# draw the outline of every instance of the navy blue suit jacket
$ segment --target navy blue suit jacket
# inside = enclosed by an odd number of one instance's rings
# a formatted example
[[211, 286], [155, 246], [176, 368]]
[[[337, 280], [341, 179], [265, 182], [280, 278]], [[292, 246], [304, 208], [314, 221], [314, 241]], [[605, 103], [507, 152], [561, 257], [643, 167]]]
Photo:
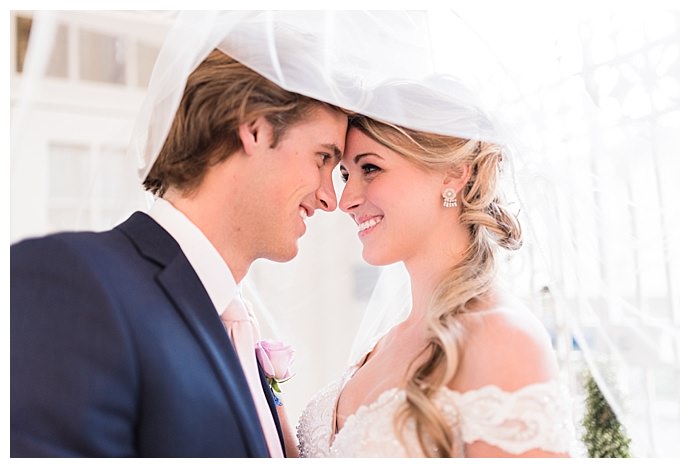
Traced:
[[[265, 457], [269, 456], [252, 398], [239, 361], [207, 292], [175, 240], [147, 215], [138, 212], [113, 230], [101, 233], [64, 233], [11, 245], [11, 456], [164, 457]], [[264, 390], [282, 439], [273, 401], [263, 377]]]

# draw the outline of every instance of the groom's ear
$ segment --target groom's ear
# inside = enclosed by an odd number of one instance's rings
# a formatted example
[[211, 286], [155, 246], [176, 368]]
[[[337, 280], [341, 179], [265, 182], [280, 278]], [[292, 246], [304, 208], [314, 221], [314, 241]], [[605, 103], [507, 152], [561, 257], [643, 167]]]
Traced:
[[251, 155], [262, 149], [270, 147], [272, 135], [272, 127], [264, 117], [259, 117], [253, 121], [241, 124], [238, 129], [238, 133], [242, 146], [243, 151], [248, 155]]

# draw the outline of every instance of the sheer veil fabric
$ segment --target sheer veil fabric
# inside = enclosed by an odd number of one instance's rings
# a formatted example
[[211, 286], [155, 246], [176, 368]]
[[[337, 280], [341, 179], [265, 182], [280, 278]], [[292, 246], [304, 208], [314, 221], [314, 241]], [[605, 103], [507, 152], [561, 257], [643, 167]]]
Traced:
[[[650, 408], [678, 407], [679, 351], [679, 228], [674, 215], [679, 212], [678, 192], [678, 64], [679, 12], [671, 10], [588, 11], [579, 6], [541, 6], [540, 11], [524, 11], [524, 5], [493, 11], [476, 4], [452, 11], [185, 11], [170, 13], [171, 25], [155, 64], [141, 110], [137, 116], [128, 153], [140, 181], [146, 176], [162, 146], [180, 100], [188, 74], [216, 47], [284, 88], [382, 120], [410, 128], [501, 143], [506, 148], [505, 193], [522, 223], [526, 239], [524, 248], [502, 259], [505, 265], [504, 284], [537, 311], [551, 333], [565, 381], [573, 395], [581, 394], [581, 378], [575, 360], [590, 370], [619, 419], [630, 429], [638, 455], [654, 454], [659, 442]], [[386, 331], [406, 317], [410, 302], [408, 277], [401, 264], [380, 269], [350, 354], [350, 364], [359, 360]], [[12, 175], [18, 162], [15, 154], [32, 133], [26, 111], [40, 88], [60, 13], [36, 12], [20, 91], [11, 120]], [[597, 40], [602, 30], [622, 31], [616, 37], [643, 35], [607, 56]], [[282, 328], [260, 301], [263, 291], [252, 291], [251, 274], [245, 290], [264, 322]], [[336, 243], [349, 233], [323, 231], [318, 232]], [[673, 409], [663, 419], [678, 423]], [[611, 104], [611, 96], [620, 96], [620, 106]], [[642, 387], [644, 396], [630, 394]], [[646, 92], [650, 103], [639, 97]]]
[[435, 73], [430, 16], [424, 12], [385, 11], [377, 12], [347, 11], [244, 11], [202, 12], [183, 11], [179, 14], [171, 32], [163, 46], [152, 75], [146, 100], [135, 127], [131, 148], [139, 164], [140, 178], [145, 177], [163, 143], [184, 87], [178, 76], [186, 76], [216, 47], [286, 89], [377, 118], [409, 127], [465, 137], [499, 141], [501, 136], [476, 102], [479, 94], [467, 88], [464, 82], [478, 79], [462, 80], [455, 76]]

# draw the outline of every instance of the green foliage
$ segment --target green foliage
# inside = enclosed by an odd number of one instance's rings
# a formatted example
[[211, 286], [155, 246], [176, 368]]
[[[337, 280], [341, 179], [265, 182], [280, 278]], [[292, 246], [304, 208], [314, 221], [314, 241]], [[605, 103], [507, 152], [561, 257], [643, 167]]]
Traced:
[[587, 373], [585, 384], [587, 394], [585, 415], [583, 420], [584, 434], [582, 439], [587, 449], [589, 458], [630, 458], [630, 445], [631, 439], [626, 436], [624, 429], [601, 392], [596, 382], [590, 373]]

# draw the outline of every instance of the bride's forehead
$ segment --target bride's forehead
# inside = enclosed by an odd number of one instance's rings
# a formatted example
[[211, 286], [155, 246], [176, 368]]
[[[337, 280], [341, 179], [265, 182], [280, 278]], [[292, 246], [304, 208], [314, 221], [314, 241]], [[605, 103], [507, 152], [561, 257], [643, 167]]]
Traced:
[[371, 152], [379, 153], [386, 148], [358, 129], [351, 128], [348, 131], [346, 142], [345, 144], [344, 159], [353, 159], [362, 153]]
[[347, 132], [346, 142], [352, 144], [364, 141], [374, 141], [369, 137], [361, 130], [357, 128], [350, 127]]

